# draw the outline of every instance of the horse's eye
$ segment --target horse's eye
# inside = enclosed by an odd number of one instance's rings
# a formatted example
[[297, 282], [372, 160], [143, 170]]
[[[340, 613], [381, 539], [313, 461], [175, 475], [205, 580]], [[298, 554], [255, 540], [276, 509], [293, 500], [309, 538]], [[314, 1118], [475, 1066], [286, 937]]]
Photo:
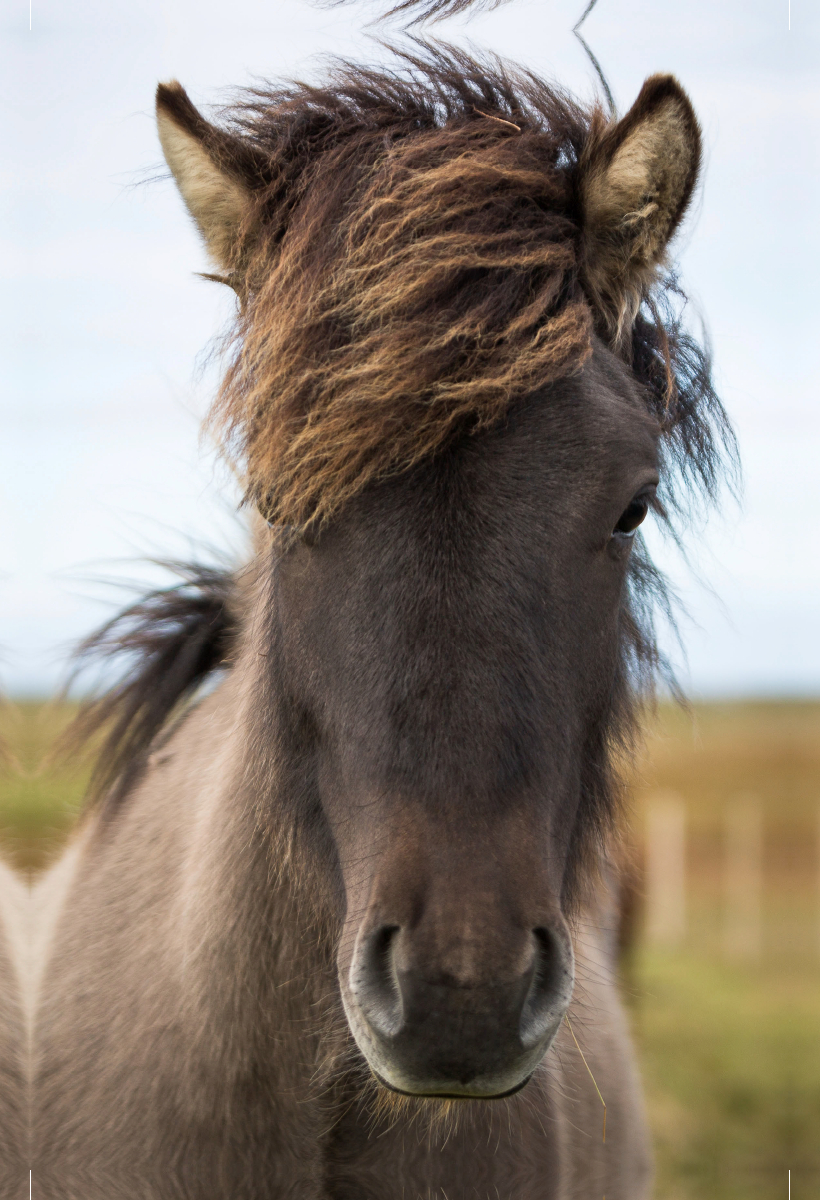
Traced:
[[649, 505], [649, 498], [646, 494], [636, 496], [625, 509], [614, 528], [613, 535], [628, 538], [633, 537], [636, 530], [646, 517]]

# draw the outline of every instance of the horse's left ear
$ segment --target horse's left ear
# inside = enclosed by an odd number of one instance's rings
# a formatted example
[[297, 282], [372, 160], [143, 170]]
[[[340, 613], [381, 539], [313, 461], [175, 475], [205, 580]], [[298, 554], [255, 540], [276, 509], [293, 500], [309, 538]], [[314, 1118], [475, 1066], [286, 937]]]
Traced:
[[630, 111], [619, 122], [594, 124], [589, 141], [579, 163], [579, 191], [584, 232], [584, 279], [593, 301], [600, 310], [611, 335], [616, 336], [633, 317], [643, 292], [689, 204], [700, 167], [701, 143], [699, 124], [687, 95], [671, 75], [656, 75], [647, 79]]
[[205, 241], [209, 253], [221, 269], [230, 272], [238, 268], [243, 246], [250, 232], [253, 190], [249, 183], [257, 169], [250, 148], [230, 134], [212, 125], [202, 117], [178, 82], [174, 81], [157, 87], [156, 104], [158, 132], [163, 151], [183, 199]]

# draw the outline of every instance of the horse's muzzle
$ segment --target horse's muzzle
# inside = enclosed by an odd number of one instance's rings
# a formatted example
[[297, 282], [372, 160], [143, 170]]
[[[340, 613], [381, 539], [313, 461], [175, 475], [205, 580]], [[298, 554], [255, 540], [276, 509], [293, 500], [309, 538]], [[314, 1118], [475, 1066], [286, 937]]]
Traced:
[[562, 919], [549, 928], [526, 930], [510, 928], [503, 931], [503, 953], [498, 953], [498, 970], [493, 970], [493, 939], [474, 941], [467, 949], [451, 941], [448, 955], [432, 959], [414, 931], [385, 923], [360, 930], [342, 999], [354, 1037], [378, 1080], [396, 1092], [420, 1096], [479, 1098], [502, 1098], [523, 1087], [553, 1041], [572, 995], [574, 963], [570, 938]]

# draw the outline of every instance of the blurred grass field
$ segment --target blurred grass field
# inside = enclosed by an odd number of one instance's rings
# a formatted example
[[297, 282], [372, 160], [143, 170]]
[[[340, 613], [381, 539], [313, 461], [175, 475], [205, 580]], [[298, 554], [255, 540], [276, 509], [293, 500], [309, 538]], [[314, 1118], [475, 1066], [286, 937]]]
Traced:
[[[787, 1200], [787, 1171], [791, 1170], [792, 1200], [820, 1197], [820, 703], [699, 704], [691, 714], [663, 706], [650, 732], [634, 778], [631, 838], [640, 851], [647, 807], [659, 792], [675, 792], [685, 802], [687, 823], [687, 932], [675, 950], [651, 948], [638, 938], [624, 987], [642, 1063], [658, 1167], [657, 1200]], [[24, 870], [34, 872], [59, 850], [78, 815], [90, 766], [42, 765], [72, 714], [71, 706], [28, 702], [0, 709], [0, 732], [10, 756], [0, 775], [0, 839], [5, 854]], [[750, 962], [726, 961], [724, 946], [724, 812], [741, 797], [753, 797], [762, 810], [764, 834], [761, 954]]]
[[0, 709], [0, 743], [5, 749], [4, 762], [0, 762], [0, 837], [4, 856], [23, 872], [37, 871], [57, 854], [79, 815], [91, 767], [91, 761], [82, 764], [50, 763], [49, 756], [58, 745], [60, 737], [77, 711], [75, 704], [20, 701], [14, 704], [6, 703]]
[[[790, 1168], [792, 1200], [820, 1197], [820, 703], [758, 703], [697, 705], [691, 715], [670, 706], [662, 709], [635, 776], [632, 839], [640, 846], [647, 807], [659, 792], [676, 792], [685, 803], [687, 824], [687, 934], [675, 951], [653, 949], [639, 942], [629, 988], [634, 1029], [640, 1047], [658, 1166], [657, 1200], [787, 1200]], [[725, 946], [726, 899], [724, 890], [725, 820], [729, 805], [757, 804], [763, 827], [760, 955], [748, 961], [727, 961]]]

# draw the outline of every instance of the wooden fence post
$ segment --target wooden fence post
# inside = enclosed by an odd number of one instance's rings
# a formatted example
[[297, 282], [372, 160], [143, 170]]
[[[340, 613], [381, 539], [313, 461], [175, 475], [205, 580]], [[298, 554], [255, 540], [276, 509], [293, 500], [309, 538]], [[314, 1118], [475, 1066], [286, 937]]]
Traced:
[[686, 811], [684, 801], [677, 793], [659, 793], [650, 803], [647, 812], [646, 840], [647, 868], [646, 872], [647, 906], [646, 936], [649, 943], [658, 946], [673, 947], [680, 944], [686, 934]]
[[756, 959], [761, 953], [762, 842], [762, 812], [759, 799], [752, 794], [738, 797], [727, 806], [725, 813], [725, 848], [724, 871], [725, 894], [724, 948], [728, 957], [735, 959]]
[[817, 908], [818, 926], [817, 930], [818, 934], [818, 951], [820, 954], [820, 806], [818, 806], [817, 817], [816, 862], [817, 860]]

